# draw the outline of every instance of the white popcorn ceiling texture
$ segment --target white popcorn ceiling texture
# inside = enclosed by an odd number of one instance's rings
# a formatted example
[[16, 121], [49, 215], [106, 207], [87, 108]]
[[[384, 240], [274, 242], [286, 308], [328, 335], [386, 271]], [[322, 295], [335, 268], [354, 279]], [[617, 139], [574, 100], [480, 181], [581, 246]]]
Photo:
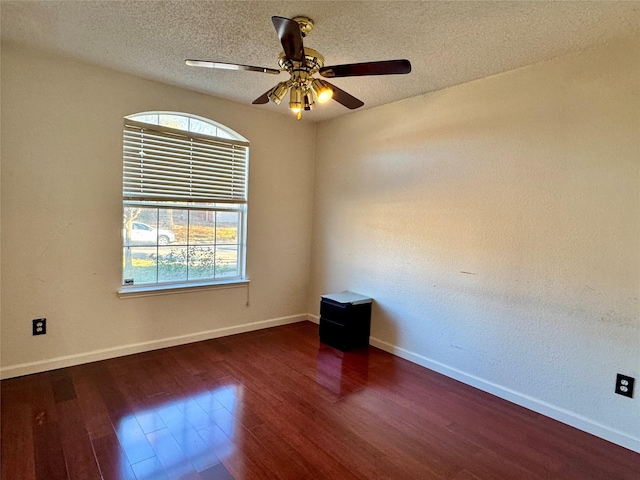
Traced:
[[[2, 40], [37, 48], [124, 72], [236, 101], [247, 105], [278, 82], [286, 79], [288, 74], [272, 75], [253, 72], [204, 69], [184, 66], [184, 60], [190, 58], [277, 68], [277, 57], [282, 49], [271, 21], [273, 15], [288, 17], [303, 15], [313, 19], [315, 26], [304, 44], [324, 54], [326, 65], [404, 58], [411, 60], [413, 71], [408, 75], [340, 78], [330, 80], [337, 86], [362, 100], [365, 109], [438, 90], [640, 34], [640, 2], [603, 2], [409, 1], [297, 1], [126, 1], [2, 1], [0, 7]], [[352, 112], [334, 101], [303, 115], [306, 121], [320, 121]], [[272, 104], [251, 107], [289, 114], [285, 101], [279, 107]]]

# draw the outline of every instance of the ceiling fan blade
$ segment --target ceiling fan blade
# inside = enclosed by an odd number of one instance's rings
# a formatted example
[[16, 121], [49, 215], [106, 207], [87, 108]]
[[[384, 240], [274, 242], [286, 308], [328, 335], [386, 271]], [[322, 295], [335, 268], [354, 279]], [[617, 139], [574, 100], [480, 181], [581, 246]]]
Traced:
[[346, 92], [340, 89], [334, 85], [328, 82], [324, 82], [329, 85], [333, 91], [332, 99], [336, 101], [346, 107], [350, 109], [357, 109], [365, 104], [360, 100]]
[[296, 21], [286, 18], [277, 16], [273, 16], [272, 21], [282, 44], [286, 58], [293, 61], [301, 62], [305, 59], [304, 50], [301, 30], [299, 25]]
[[393, 60], [337, 65], [324, 67], [319, 70], [320, 75], [330, 78], [337, 77], [362, 76], [373, 75], [407, 74], [411, 72], [411, 65], [409, 60], [403, 59]]
[[268, 94], [274, 89], [272, 88], [267, 91], [262, 95], [253, 101], [252, 104], [265, 104], [269, 102], [269, 99]]
[[264, 73], [275, 74], [279, 74], [280, 70], [262, 67], [253, 66], [238, 64], [234, 64], [221, 62], [217, 62], [197, 60], [188, 59], [184, 61], [186, 65], [191, 66], [210, 68], [216, 69], [239, 70], [252, 71]]

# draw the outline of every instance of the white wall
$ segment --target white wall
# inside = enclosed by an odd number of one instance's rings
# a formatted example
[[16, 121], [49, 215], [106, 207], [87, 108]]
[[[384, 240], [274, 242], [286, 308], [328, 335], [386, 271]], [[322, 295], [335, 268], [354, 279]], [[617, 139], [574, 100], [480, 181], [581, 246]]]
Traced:
[[474, 385], [640, 451], [640, 385], [633, 400], [613, 393], [617, 371], [640, 379], [640, 321], [638, 313], [640, 258], [640, 46], [634, 42], [593, 50], [325, 122], [318, 126], [312, 258], [312, 283], [308, 311], [318, 315], [319, 294], [347, 289], [374, 297], [372, 343]]
[[[306, 301], [308, 292], [315, 126], [292, 118], [61, 58], [3, 44], [1, 73], [2, 235], [2, 374], [6, 377], [60, 366], [306, 318]], [[121, 283], [122, 121], [124, 115], [152, 110], [187, 112], [215, 120], [240, 133], [251, 141], [248, 232], [248, 276], [250, 280], [250, 304], [247, 308], [247, 287], [121, 300], [115, 295]], [[45, 336], [31, 336], [31, 319], [46, 316], [49, 330]]]

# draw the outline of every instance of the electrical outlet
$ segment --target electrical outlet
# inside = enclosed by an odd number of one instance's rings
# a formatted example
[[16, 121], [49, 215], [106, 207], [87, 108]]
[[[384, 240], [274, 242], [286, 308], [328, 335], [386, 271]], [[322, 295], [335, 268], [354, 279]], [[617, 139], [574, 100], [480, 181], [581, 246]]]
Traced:
[[633, 396], [634, 378], [620, 374], [617, 374], [616, 381], [615, 393], [632, 398]]
[[41, 335], [46, 334], [46, 318], [38, 318], [40, 319], [36, 319], [32, 320], [32, 335]]

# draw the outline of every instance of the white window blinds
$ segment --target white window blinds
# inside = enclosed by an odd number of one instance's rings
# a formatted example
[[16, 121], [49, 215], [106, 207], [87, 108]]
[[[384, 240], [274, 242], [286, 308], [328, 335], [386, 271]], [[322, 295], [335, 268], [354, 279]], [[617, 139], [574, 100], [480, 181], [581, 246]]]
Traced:
[[248, 143], [235, 140], [206, 136], [160, 126], [147, 124], [125, 119], [123, 145], [123, 200], [211, 202], [226, 203], [247, 203], [247, 183]]

